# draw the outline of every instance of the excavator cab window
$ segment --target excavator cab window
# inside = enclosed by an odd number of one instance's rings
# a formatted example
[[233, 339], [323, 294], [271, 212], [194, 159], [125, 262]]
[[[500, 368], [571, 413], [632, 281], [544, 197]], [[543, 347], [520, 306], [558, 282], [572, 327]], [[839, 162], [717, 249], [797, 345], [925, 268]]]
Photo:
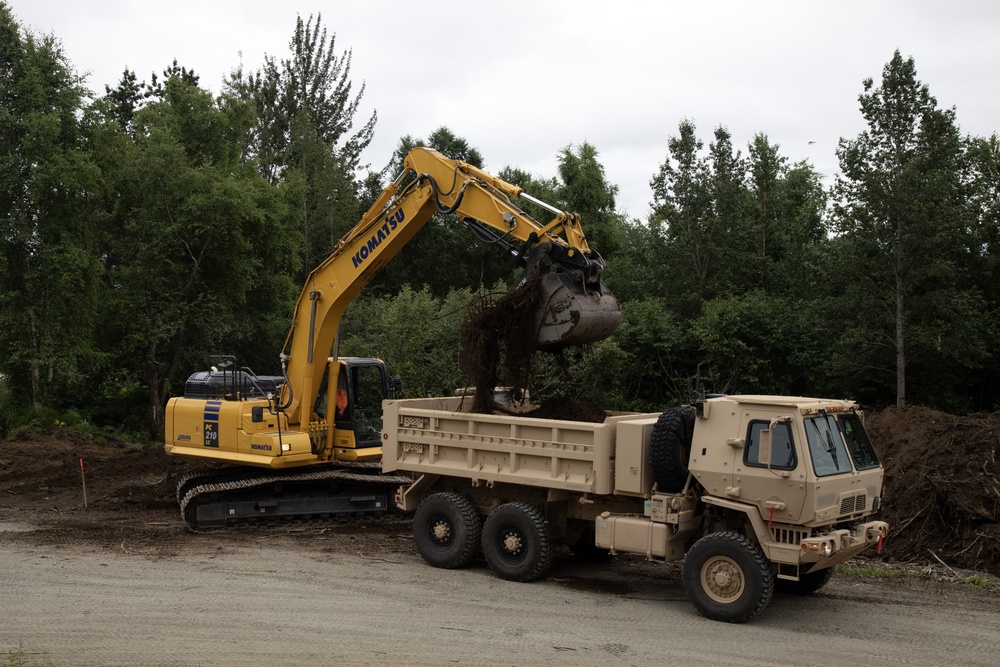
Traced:
[[337, 392], [333, 402], [335, 406], [335, 424], [337, 429], [354, 431], [357, 447], [377, 446], [381, 444], [382, 418], [382, 401], [388, 397], [388, 384], [384, 367], [381, 363], [366, 363], [358, 364], [349, 362], [341, 366], [337, 383]]

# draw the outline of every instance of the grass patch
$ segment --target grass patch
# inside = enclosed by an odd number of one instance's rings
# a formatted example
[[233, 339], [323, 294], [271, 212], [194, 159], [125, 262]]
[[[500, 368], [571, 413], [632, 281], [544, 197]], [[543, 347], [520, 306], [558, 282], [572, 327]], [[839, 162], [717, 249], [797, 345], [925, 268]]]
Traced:
[[836, 573], [864, 579], [885, 580], [908, 579], [918, 579], [922, 577], [918, 572], [907, 569], [894, 567], [883, 563], [863, 561], [851, 561], [836, 566]]
[[50, 667], [52, 663], [48, 653], [44, 652], [40, 653], [27, 652], [23, 642], [19, 642], [18, 648], [9, 650], [6, 657], [2, 663], [0, 663], [0, 667]]
[[932, 581], [951, 584], [955, 584], [980, 590], [1000, 592], [1000, 578], [984, 573], [953, 570], [930, 563], [921, 565], [917, 564], [895, 565], [877, 561], [857, 560], [835, 566], [838, 574], [876, 581], [911, 580]]

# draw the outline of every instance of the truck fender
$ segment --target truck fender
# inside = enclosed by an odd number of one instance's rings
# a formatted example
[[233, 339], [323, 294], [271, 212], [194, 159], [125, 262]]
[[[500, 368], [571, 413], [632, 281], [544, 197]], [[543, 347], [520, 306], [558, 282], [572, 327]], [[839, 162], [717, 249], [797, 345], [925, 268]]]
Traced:
[[707, 504], [727, 510], [734, 511], [745, 515], [753, 529], [757, 541], [770, 559], [769, 544], [772, 540], [771, 534], [767, 525], [761, 517], [755, 506], [724, 499], [712, 496], [704, 496], [701, 500]]

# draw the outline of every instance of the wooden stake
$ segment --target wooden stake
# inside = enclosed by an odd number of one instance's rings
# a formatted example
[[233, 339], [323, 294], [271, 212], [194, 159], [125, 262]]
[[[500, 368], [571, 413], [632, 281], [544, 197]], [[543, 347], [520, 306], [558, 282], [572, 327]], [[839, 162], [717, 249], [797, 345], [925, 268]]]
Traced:
[[88, 508], [86, 486], [83, 460], [81, 456], [80, 460], [81, 478], [82, 481], [83, 497], [85, 511]]

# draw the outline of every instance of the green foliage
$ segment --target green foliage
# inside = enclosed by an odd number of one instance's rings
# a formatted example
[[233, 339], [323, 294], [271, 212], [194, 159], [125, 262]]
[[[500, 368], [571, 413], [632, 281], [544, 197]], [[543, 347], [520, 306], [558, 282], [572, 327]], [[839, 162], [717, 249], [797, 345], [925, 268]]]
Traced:
[[352, 131], [365, 88], [363, 84], [356, 91], [350, 78], [352, 54], [350, 50], [337, 55], [335, 34], [329, 35], [319, 15], [306, 21], [298, 17], [290, 44], [290, 57], [280, 60], [268, 55], [261, 70], [246, 74], [241, 67], [232, 72], [225, 87], [232, 96], [251, 105], [256, 114], [251, 130], [244, 134], [243, 150], [248, 158], [255, 161], [261, 174], [273, 184], [298, 177], [305, 185], [301, 222], [300, 268], [295, 282], [301, 282], [309, 270], [328, 255], [339, 238], [352, 228], [363, 212], [355, 174], [361, 168], [360, 155], [371, 141], [377, 117], [375, 113], [356, 130]]
[[[302, 190], [295, 182], [271, 186], [240, 158], [243, 138], [254, 122], [251, 107], [226, 95], [214, 101], [210, 94], [178, 76], [164, 82], [162, 98], [148, 104], [134, 115], [135, 137], [129, 136], [111, 116], [101, 116], [99, 107], [91, 118], [96, 160], [108, 184], [102, 253], [110, 296], [101, 333], [106, 340], [117, 340], [113, 368], [127, 369], [143, 380], [151, 435], [162, 427], [162, 408], [173, 386], [179, 386], [188, 373], [227, 344], [241, 344], [263, 335], [274, 336], [277, 322], [286, 317], [295, 288], [289, 277], [298, 267], [296, 251]], [[258, 349], [246, 345], [241, 358], [250, 363]]]
[[788, 393], [796, 380], [797, 370], [793, 362], [798, 335], [801, 330], [801, 313], [793, 303], [782, 297], [774, 297], [758, 289], [740, 296], [720, 297], [706, 303], [702, 315], [693, 322], [691, 333], [698, 342], [704, 362], [700, 377], [702, 384], [710, 391], [722, 393], [750, 393], [781, 394]]
[[607, 181], [603, 167], [598, 160], [598, 150], [592, 145], [586, 142], [578, 146], [568, 145], [559, 153], [558, 170], [561, 182], [556, 191], [556, 202], [564, 209], [579, 214], [585, 226], [588, 245], [606, 258], [612, 258], [622, 246], [625, 222], [623, 216], [616, 211], [616, 198], [619, 188]]
[[[981, 364], [988, 353], [981, 318], [976, 315], [986, 310], [982, 296], [967, 273], [975, 264], [978, 247], [975, 236], [976, 211], [969, 206], [964, 147], [958, 133], [954, 110], [940, 110], [928, 87], [917, 80], [913, 58], [903, 59], [897, 51], [884, 69], [880, 87], [868, 78], [859, 102], [869, 128], [853, 141], [841, 140], [838, 152], [843, 176], [836, 179], [834, 221], [846, 247], [844, 269], [868, 289], [857, 291], [855, 309], [870, 319], [882, 319], [881, 338], [892, 337], [892, 358], [883, 358], [879, 366], [893, 371], [897, 405], [907, 404], [908, 375], [923, 375], [927, 381], [944, 373], [960, 358], [969, 368]], [[932, 379], [927, 388], [942, 398]]]
[[21, 32], [6, 5], [0, 5], [0, 168], [0, 281], [5, 286], [0, 295], [0, 368], [25, 405], [42, 409], [67, 400], [80, 376], [99, 356], [93, 345], [93, 333], [103, 294], [95, 248], [89, 194], [97, 185], [97, 173], [84, 147], [77, 115], [84, 96], [80, 78], [74, 74], [54, 36], [39, 37]]
[[445, 297], [435, 297], [426, 286], [418, 292], [405, 285], [396, 296], [363, 295], [350, 306], [342, 322], [339, 356], [373, 356], [383, 359], [394, 374], [402, 375], [405, 396], [451, 395], [456, 389], [465, 385], [459, 369], [459, 329], [468, 311], [473, 295], [470, 290], [453, 290]]

